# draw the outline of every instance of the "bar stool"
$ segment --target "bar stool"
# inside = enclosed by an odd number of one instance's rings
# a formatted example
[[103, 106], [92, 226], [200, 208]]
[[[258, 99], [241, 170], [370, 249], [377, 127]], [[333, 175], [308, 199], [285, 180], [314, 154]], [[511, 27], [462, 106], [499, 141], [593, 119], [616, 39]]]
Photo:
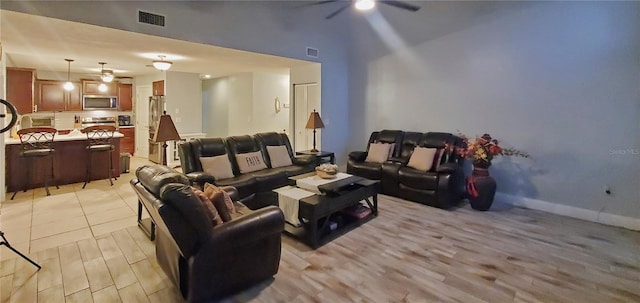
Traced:
[[[21, 142], [22, 149], [19, 154], [20, 157], [29, 161], [29, 166], [26, 173], [27, 179], [24, 183], [23, 191], [26, 192], [29, 187], [32, 180], [34, 168], [34, 163], [40, 159], [50, 158], [51, 167], [51, 179], [55, 181], [54, 166], [54, 155], [53, 140], [57, 131], [55, 128], [49, 128], [44, 127], [40, 128], [27, 128], [19, 130], [17, 133]], [[45, 176], [44, 183], [47, 196], [51, 195], [48, 188], [48, 180]], [[17, 188], [10, 199], [13, 200], [19, 190]], [[56, 188], [60, 188], [56, 183]]]
[[[86, 149], [89, 153], [86, 174], [86, 179], [82, 188], [84, 189], [86, 185], [90, 182], [93, 154], [102, 152], [107, 154], [109, 158], [109, 164], [108, 171], [109, 181], [112, 187], [113, 185], [112, 179], [113, 161], [112, 153], [115, 149], [113, 143], [113, 139], [116, 129], [114, 126], [108, 125], [98, 125], [85, 128], [81, 131], [87, 135], [87, 145]], [[118, 179], [114, 177], [114, 179]]]

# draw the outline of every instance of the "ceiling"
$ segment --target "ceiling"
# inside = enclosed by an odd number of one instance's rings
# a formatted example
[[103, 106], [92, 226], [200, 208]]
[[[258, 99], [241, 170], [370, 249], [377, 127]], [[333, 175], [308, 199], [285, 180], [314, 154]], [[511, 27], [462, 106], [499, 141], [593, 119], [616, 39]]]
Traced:
[[100, 70], [99, 62], [106, 62], [105, 69], [113, 69], [116, 76], [132, 77], [159, 72], [151, 66], [152, 60], [157, 60], [159, 55], [166, 55], [166, 60], [174, 62], [170, 71], [188, 72], [218, 77], [246, 72], [265, 72], [288, 74], [289, 68], [312, 63], [306, 61], [243, 51], [125, 31], [10, 11], [0, 10], [0, 33], [2, 48], [5, 53], [8, 67], [34, 68], [38, 71], [67, 72], [67, 58], [76, 60], [71, 64], [71, 73], [97, 74]]

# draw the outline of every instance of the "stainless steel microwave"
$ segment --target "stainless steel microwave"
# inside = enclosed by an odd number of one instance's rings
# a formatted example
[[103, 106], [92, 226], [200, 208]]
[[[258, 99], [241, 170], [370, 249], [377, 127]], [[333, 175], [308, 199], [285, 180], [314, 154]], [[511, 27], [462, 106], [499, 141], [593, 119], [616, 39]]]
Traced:
[[116, 96], [109, 96], [87, 95], [83, 95], [83, 110], [116, 110], [118, 105], [118, 101]]

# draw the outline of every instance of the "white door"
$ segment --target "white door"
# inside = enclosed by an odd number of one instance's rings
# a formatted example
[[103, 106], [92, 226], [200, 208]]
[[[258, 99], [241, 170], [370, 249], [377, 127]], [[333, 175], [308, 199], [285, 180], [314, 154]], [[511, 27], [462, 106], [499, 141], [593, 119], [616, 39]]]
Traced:
[[[319, 103], [319, 93], [317, 83], [312, 83], [308, 84], [294, 84], [294, 100], [293, 104], [294, 108], [294, 147], [295, 151], [309, 150], [313, 148], [313, 130], [305, 128], [311, 112], [315, 109], [316, 111], [320, 112]], [[320, 150], [320, 129], [316, 129], [316, 148]]]
[[141, 85], [136, 87], [136, 121], [135, 150], [136, 156], [148, 158], [149, 148], [149, 97], [152, 96], [152, 85]]

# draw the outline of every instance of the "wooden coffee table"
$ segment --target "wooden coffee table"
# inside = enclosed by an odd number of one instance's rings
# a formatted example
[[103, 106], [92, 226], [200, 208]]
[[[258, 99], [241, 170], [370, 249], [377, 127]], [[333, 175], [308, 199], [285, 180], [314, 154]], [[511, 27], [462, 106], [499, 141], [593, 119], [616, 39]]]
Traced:
[[[298, 216], [301, 226], [297, 227], [285, 223], [285, 232], [305, 242], [314, 249], [367, 222], [378, 215], [377, 202], [378, 185], [379, 181], [371, 180], [355, 176], [318, 186], [322, 194], [316, 194], [299, 200], [299, 209]], [[370, 214], [362, 218], [351, 217], [341, 211], [360, 203], [360, 201], [364, 201], [370, 210]], [[315, 175], [316, 172], [290, 177], [291, 185], [295, 186], [296, 180]]]

